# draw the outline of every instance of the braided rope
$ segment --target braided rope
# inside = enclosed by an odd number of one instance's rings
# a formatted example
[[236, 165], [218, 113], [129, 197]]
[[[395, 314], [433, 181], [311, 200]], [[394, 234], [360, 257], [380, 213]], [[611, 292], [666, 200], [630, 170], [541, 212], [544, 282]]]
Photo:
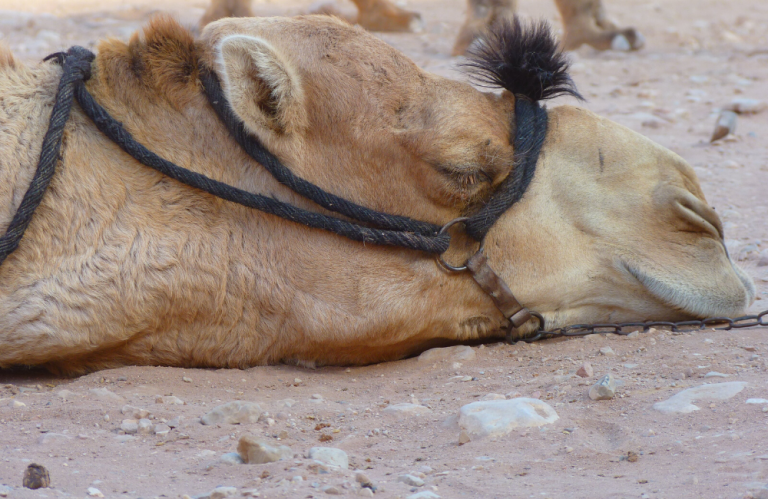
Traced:
[[0, 239], [0, 265], [18, 246], [24, 233], [31, 221], [34, 212], [41, 202], [44, 194], [54, 174], [60, 151], [63, 134], [73, 103], [75, 85], [89, 79], [91, 74], [91, 65], [94, 55], [82, 47], [71, 47], [66, 54], [60, 53], [53, 54], [45, 59], [56, 59], [63, 67], [62, 75], [58, 86], [54, 105], [50, 117], [48, 129], [43, 139], [41, 152], [36, 171], [30, 184], [6, 232]]
[[231, 108], [222, 90], [217, 75], [206, 69], [201, 72], [200, 78], [210, 104], [238, 144], [255, 160], [272, 174], [274, 178], [298, 194], [325, 208], [364, 223], [369, 223], [383, 229], [411, 232], [432, 236], [437, 234], [441, 227], [427, 222], [417, 221], [407, 217], [387, 214], [364, 207], [332, 194], [295, 175], [261, 144], [257, 138], [247, 132], [244, 124]]
[[546, 136], [548, 121], [547, 111], [537, 103], [523, 96], [516, 96], [515, 112], [516, 128], [514, 135], [514, 144], [515, 164], [513, 170], [489, 198], [480, 211], [470, 217], [465, 224], [467, 235], [478, 241], [482, 241], [489, 230], [508, 209], [522, 198], [534, 176], [538, 159]]

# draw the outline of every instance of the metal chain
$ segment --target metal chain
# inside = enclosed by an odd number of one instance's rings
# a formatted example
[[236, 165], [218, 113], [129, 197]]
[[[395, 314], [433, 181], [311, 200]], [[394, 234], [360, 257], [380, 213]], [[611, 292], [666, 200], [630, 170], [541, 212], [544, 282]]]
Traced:
[[[694, 320], [675, 322], [656, 321], [613, 323], [579, 324], [543, 331], [544, 325], [540, 318], [540, 325], [534, 336], [519, 339], [528, 343], [546, 339], [565, 337], [578, 337], [594, 334], [611, 333], [619, 335], [626, 335], [641, 328], [643, 333], [653, 328], [669, 329], [673, 332], [685, 332], [698, 331], [710, 328], [717, 330], [727, 330], [755, 327], [768, 327], [768, 309], [755, 315], [749, 315], [736, 318], [716, 317], [699, 320]], [[712, 327], [723, 323], [723, 327]]]

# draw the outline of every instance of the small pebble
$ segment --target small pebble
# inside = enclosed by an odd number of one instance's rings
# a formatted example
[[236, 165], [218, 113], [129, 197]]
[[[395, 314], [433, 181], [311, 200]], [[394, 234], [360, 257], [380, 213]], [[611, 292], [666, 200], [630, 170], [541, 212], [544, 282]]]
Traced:
[[589, 362], [584, 362], [577, 371], [576, 374], [581, 377], [584, 378], [592, 377], [594, 375], [594, 371], [593, 368]]
[[727, 136], [734, 133], [736, 129], [737, 120], [737, 116], [736, 112], [724, 110], [720, 114], [713, 133], [710, 142], [714, 142]]
[[358, 491], [357, 495], [360, 497], [374, 497], [374, 493], [373, 492], [370, 488], [363, 487]]
[[134, 434], [138, 433], [138, 421], [133, 419], [127, 419], [122, 421], [120, 429], [127, 434]]
[[327, 486], [322, 489], [326, 494], [333, 495], [340, 495], [341, 493], [340, 489], [334, 486]]
[[463, 445], [467, 443], [471, 440], [466, 430], [461, 430], [460, 435], [459, 433], [458, 443], [459, 445]]
[[97, 488], [93, 487], [89, 487], [87, 490], [88, 495], [92, 497], [96, 497], [103, 498], [104, 494]]
[[593, 400], [607, 400], [612, 399], [615, 395], [616, 389], [615, 378], [610, 374], [608, 374], [599, 379], [589, 390], [589, 397]]
[[611, 347], [601, 347], [599, 351], [600, 354], [606, 356], [614, 356], [616, 355], [614, 351]]
[[398, 476], [398, 481], [414, 487], [420, 487], [424, 485], [424, 481], [418, 477], [408, 474]]
[[40, 464], [32, 463], [25, 470], [23, 477], [22, 485], [26, 488], [33, 489], [46, 488], [50, 486], [50, 476], [48, 470]]

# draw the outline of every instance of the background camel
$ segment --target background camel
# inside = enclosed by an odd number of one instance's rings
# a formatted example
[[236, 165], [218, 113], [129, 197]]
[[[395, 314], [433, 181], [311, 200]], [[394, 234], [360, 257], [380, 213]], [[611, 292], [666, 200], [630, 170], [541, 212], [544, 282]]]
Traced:
[[[306, 364], [363, 364], [400, 358], [437, 343], [499, 336], [504, 319], [468, 275], [447, 275], [428, 254], [357, 243], [240, 207], [189, 189], [135, 163], [76, 111], [68, 126], [61, 166], [18, 250], [0, 268], [0, 365], [43, 365], [58, 372], [75, 373], [129, 364], [240, 367], [284, 361]], [[209, 25], [198, 42], [175, 22], [160, 18], [127, 44], [116, 40], [101, 42], [89, 87], [94, 96], [149, 149], [177, 163], [252, 192], [265, 193], [310, 209], [318, 209], [277, 183], [235, 145], [201, 93], [198, 80], [200, 64], [216, 69], [228, 100], [248, 130], [297, 174], [343, 197], [378, 210], [443, 224], [481, 203], [510, 172], [514, 152], [509, 141], [514, 95], [483, 93], [467, 84], [425, 73], [403, 55], [361, 29], [322, 15], [296, 18], [231, 18]], [[486, 255], [524, 304], [543, 315], [550, 327], [582, 322], [646, 318], [667, 319], [740, 314], [755, 298], [752, 283], [728, 258], [718, 217], [705, 201], [693, 170], [678, 156], [635, 133], [584, 110], [564, 106], [551, 110], [549, 131], [534, 182], [523, 200], [508, 211], [485, 238]], [[17, 132], [0, 136], [0, 149], [7, 152], [0, 180], [0, 224], [6, 224], [34, 168], [60, 69], [50, 62], [27, 69], [4, 51], [0, 71], [2, 128]], [[515, 47], [498, 38], [497, 50], [514, 52]]]
[[[637, 50], [644, 46], [644, 37], [635, 28], [620, 28], [608, 18], [602, 0], [555, 0], [563, 21], [564, 33], [562, 43], [565, 50], [573, 50], [586, 43], [599, 50]], [[347, 18], [332, 3], [322, 4], [313, 12], [334, 15], [373, 31], [418, 31], [422, 25], [420, 14], [397, 7], [389, 0], [353, 0], [358, 10], [357, 18]], [[512, 18], [518, 10], [518, 0], [467, 0], [467, 18], [458, 35], [453, 50], [453, 55], [463, 55], [471, 43], [498, 20]], [[201, 27], [224, 17], [252, 17], [251, 0], [212, 0], [200, 22]]]

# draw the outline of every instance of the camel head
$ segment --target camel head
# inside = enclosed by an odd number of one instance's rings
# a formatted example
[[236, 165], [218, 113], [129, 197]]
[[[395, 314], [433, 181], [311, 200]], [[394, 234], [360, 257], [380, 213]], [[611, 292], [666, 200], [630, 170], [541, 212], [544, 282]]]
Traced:
[[[516, 96], [511, 91], [483, 92], [467, 83], [447, 79], [423, 71], [401, 53], [362, 30], [331, 18], [311, 16], [295, 18], [224, 19], [208, 26], [202, 34], [203, 59], [217, 72], [232, 108], [254, 134], [295, 173], [332, 192], [375, 209], [440, 224], [477, 210], [514, 167], [512, 137]], [[756, 295], [751, 280], [732, 262], [723, 243], [723, 227], [716, 213], [708, 204], [691, 167], [677, 155], [630, 130], [577, 107], [562, 106], [550, 110], [548, 131], [533, 180], [524, 197], [497, 221], [485, 238], [485, 251], [490, 263], [524, 305], [544, 315], [548, 327], [587, 322], [655, 319], [666, 320], [741, 314]], [[462, 282], [445, 289], [459, 294], [475, 285], [467, 276], [444, 275], [442, 279]], [[382, 251], [383, 260], [414, 259], [401, 249]], [[535, 43], [550, 43], [544, 30], [537, 30]], [[489, 37], [487, 44], [509, 43], [510, 37]], [[458, 234], [455, 246], [473, 246]], [[473, 62], [482, 71], [489, 60]], [[495, 48], [514, 53], [514, 45]], [[429, 272], [442, 272], [435, 264]]]

